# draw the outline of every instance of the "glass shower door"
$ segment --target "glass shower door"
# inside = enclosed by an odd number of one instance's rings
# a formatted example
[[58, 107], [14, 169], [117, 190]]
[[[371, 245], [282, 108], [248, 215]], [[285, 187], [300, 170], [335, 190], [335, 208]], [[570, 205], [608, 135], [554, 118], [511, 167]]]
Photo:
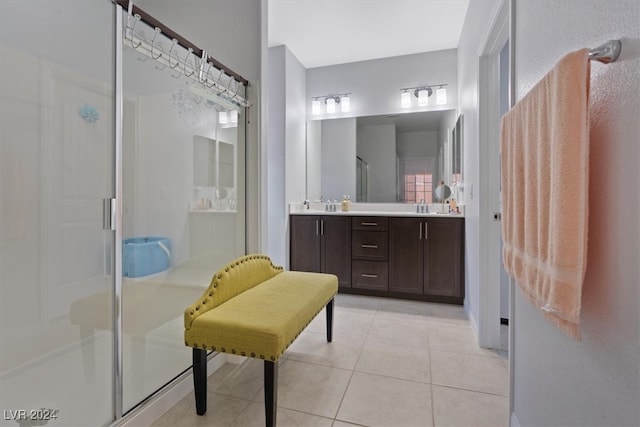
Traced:
[[108, 425], [114, 420], [113, 364], [112, 269], [113, 232], [103, 229], [103, 200], [114, 195], [114, 41], [114, 6], [102, 0], [64, 1], [4, 0], [0, 28], [0, 207], [0, 404], [3, 414], [0, 425], [15, 426], [33, 418], [48, 425]]
[[[173, 42], [140, 21], [135, 26], [136, 41], [129, 43], [128, 36], [124, 38], [123, 66], [124, 106], [123, 123], [123, 206], [122, 210], [123, 262], [123, 409], [128, 412], [192, 365], [192, 351], [184, 343], [184, 310], [202, 296], [216, 270], [245, 253], [244, 185], [244, 108], [222, 110], [214, 93], [204, 84], [188, 76], [198, 76], [197, 60], [181, 47], [171, 48]], [[153, 56], [163, 55], [170, 60], [163, 64], [133, 47], [155, 39]], [[185, 57], [189, 58], [186, 64], [174, 65]], [[148, 13], [155, 14], [150, 3]]]

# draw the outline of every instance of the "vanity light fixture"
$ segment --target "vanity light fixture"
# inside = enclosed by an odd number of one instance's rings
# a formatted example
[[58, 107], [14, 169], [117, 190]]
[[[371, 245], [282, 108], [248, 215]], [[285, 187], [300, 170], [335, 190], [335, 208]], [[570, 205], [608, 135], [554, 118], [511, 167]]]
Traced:
[[350, 110], [350, 97], [347, 93], [346, 95], [342, 95], [340, 98], [341, 112], [349, 112]]
[[447, 84], [439, 84], [437, 85], [425, 85], [416, 87], [399, 89], [401, 90], [401, 101], [400, 99], [401, 108], [407, 108], [411, 107], [412, 101], [412, 93], [418, 100], [418, 105], [422, 107], [424, 106], [428, 106], [429, 102], [429, 98], [433, 93], [435, 87], [436, 99], [436, 105], [443, 105], [447, 103], [446, 88]]
[[312, 102], [312, 113], [313, 115], [317, 115], [321, 114], [321, 104], [319, 99], [314, 99]]
[[439, 105], [445, 105], [447, 102], [447, 92], [446, 87], [442, 86], [436, 90], [436, 104]]
[[428, 88], [424, 88], [416, 89], [415, 92], [417, 96], [418, 100], [418, 105], [421, 106], [427, 106], [428, 104], [428, 99], [432, 92], [431, 88], [426, 87]]
[[401, 107], [404, 108], [409, 108], [411, 105], [411, 94], [408, 90], [404, 90], [401, 94]]
[[329, 98], [325, 99], [326, 108], [326, 112], [330, 114], [331, 114], [335, 113], [336, 109], [336, 99], [334, 98]]
[[344, 113], [349, 112], [351, 107], [350, 98], [351, 93], [345, 93], [341, 94], [337, 94], [320, 96], [312, 98], [312, 102], [311, 109], [312, 115], [319, 115], [323, 113], [322, 104], [325, 104], [325, 113], [330, 114], [335, 114], [337, 110], [337, 105], [340, 104], [340, 112]]

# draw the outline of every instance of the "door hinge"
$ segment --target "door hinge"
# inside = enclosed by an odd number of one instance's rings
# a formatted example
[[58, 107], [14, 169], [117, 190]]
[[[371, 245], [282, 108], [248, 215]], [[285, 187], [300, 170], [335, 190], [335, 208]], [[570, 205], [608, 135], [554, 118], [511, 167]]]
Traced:
[[494, 211], [493, 216], [494, 221], [501, 221], [501, 217], [502, 217], [500, 212], [495, 212]]

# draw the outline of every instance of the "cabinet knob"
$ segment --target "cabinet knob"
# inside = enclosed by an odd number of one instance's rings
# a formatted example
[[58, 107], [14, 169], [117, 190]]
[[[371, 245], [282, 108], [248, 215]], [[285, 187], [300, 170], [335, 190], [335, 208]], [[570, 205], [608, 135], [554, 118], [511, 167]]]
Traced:
[[378, 275], [374, 274], [370, 274], [362, 273], [361, 276], [367, 278], [378, 278]]
[[377, 222], [362, 222], [361, 225], [364, 226], [377, 226]]
[[364, 248], [369, 248], [376, 249], [379, 247], [376, 245], [366, 244], [362, 244], [361, 247]]

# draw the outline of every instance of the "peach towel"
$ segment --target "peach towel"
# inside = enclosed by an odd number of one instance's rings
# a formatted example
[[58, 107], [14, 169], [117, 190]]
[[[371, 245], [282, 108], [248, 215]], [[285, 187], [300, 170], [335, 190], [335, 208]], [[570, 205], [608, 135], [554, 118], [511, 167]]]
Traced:
[[573, 338], [580, 340], [579, 326], [581, 306], [582, 286], [586, 267], [588, 211], [589, 97], [590, 63], [587, 48], [567, 55], [526, 95], [501, 119], [501, 178], [503, 205], [503, 256], [506, 270], [518, 283], [525, 296], [556, 326]]

